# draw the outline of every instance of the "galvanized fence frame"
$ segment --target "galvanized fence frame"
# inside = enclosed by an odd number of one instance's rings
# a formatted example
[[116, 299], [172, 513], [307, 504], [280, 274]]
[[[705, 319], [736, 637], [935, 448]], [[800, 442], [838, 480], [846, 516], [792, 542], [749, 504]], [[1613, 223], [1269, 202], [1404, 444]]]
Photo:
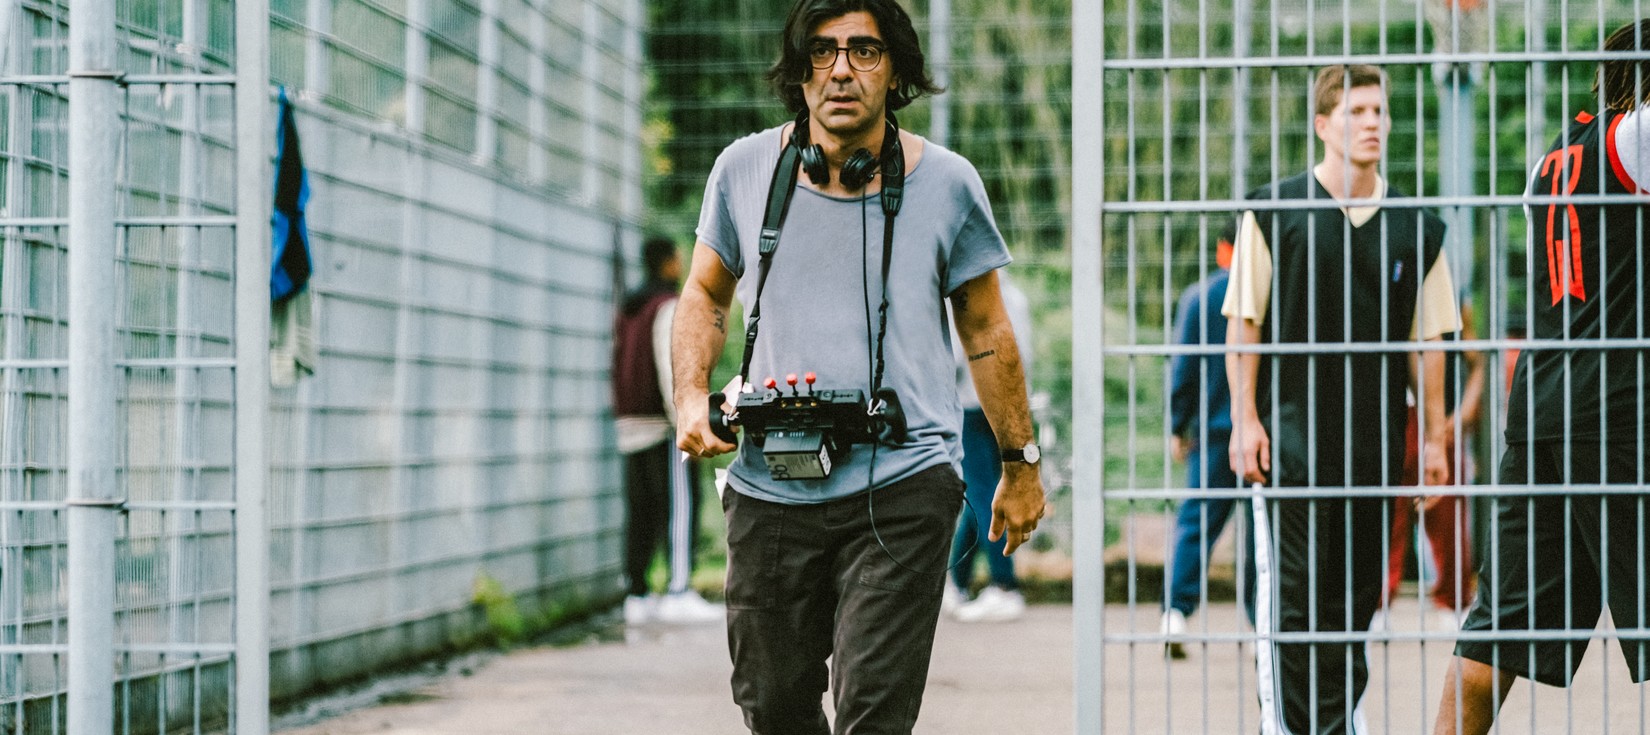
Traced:
[[[258, 567], [265, 558], [261, 525], [265, 400], [244, 400], [245, 386], [267, 386], [267, 296], [259, 292], [267, 267], [266, 139], [259, 105], [268, 106], [261, 63], [242, 67], [257, 78], [244, 136], [242, 175], [258, 185], [244, 193], [240, 274], [218, 272], [241, 285], [239, 357], [209, 357], [178, 335], [198, 332], [175, 319], [187, 312], [159, 313], [139, 290], [157, 274], [190, 280], [201, 274], [202, 263], [138, 252], [148, 240], [198, 237], [203, 230], [230, 232], [234, 218], [199, 212], [163, 216], [134, 212], [119, 191], [119, 167], [135, 150], [125, 121], [133, 89], [157, 90], [176, 83], [182, 108], [195, 112], [202, 89], [234, 85], [235, 76], [194, 73], [127, 75], [117, 60], [116, 3], [79, 3], [64, 42], [61, 6], [31, 6], [30, 21], [50, 25], [44, 45], [19, 26], [21, 4], [8, 4], [1, 27], [7, 56], [0, 78], [6, 93], [7, 212], [0, 224], [6, 230], [8, 486], [4, 540], [8, 628], [0, 672], [8, 700], [0, 719], [8, 731], [100, 733], [131, 729], [134, 676], [154, 682], [161, 727], [193, 704], [195, 727], [202, 725], [200, 668], [250, 660], [233, 678], [252, 690], [232, 719], [235, 732], [265, 732], [267, 697], [255, 688], [266, 678], [265, 625], [255, 616], [266, 586]], [[179, 419], [171, 435], [149, 436], [136, 423], [203, 404], [192, 380], [204, 373], [230, 374], [240, 364], [243, 387], [235, 432], [246, 458], [230, 498], [215, 500], [176, 492], [198, 486], [187, 478], [196, 426]], [[176, 556], [185, 537], [203, 543], [204, 533], [238, 542], [236, 582], [259, 593], [245, 596], [239, 634], [192, 629], [183, 620], [199, 613], [202, 590], [176, 586], [203, 571], [199, 560]], [[41, 391], [21, 376], [36, 370], [68, 375], [67, 386]], [[175, 353], [134, 347], [136, 334], [172, 335]], [[195, 690], [167, 703], [179, 671], [196, 678]], [[265, 45], [252, 37], [238, 47], [255, 61]], [[67, 359], [52, 357], [58, 334], [67, 331]], [[24, 57], [44, 67], [35, 73], [17, 73]], [[32, 201], [41, 185], [49, 189], [42, 212]], [[205, 29], [185, 22], [184, 37], [197, 37]], [[200, 117], [181, 125], [195, 124], [192, 151], [198, 150]], [[56, 613], [52, 598], [67, 601], [67, 611]], [[116, 688], [117, 666], [128, 687]]]
[[[1413, 79], [1411, 106], [1414, 141], [1442, 141], [1439, 154], [1389, 150], [1384, 164], [1437, 171], [1436, 186], [1417, 193], [1420, 177], [1386, 175], [1450, 222], [1448, 253], [1458, 282], [1475, 295], [1482, 338], [1444, 346], [1449, 352], [1482, 351], [1490, 364], [1486, 407], [1479, 432], [1488, 446], [1477, 473], [1491, 484], [1451, 488], [1451, 493], [1484, 500], [1510, 495], [1643, 491], [1641, 487], [1497, 485], [1505, 379], [1498, 360], [1507, 350], [1597, 346], [1623, 349], [1642, 348], [1641, 339], [1595, 344], [1565, 341], [1519, 343], [1505, 336], [1509, 312], [1522, 316], [1522, 206], [1552, 204], [1555, 198], [1520, 193], [1532, 159], [1542, 154], [1577, 103], [1599, 107], [1585, 92], [1592, 71], [1564, 66], [1605, 58], [1576, 37], [1594, 42], [1623, 22], [1645, 15], [1639, 2], [1552, 4], [1542, 1], [1481, 3], [1493, 19], [1490, 47], [1439, 52], [1418, 3], [1143, 2], [1073, 3], [1072, 238], [1074, 437], [1076, 446], [1103, 448], [1074, 457], [1076, 730], [1094, 734], [1126, 722], [1131, 731], [1223, 731], [1256, 725], [1242, 689], [1214, 692], [1205, 667], [1200, 692], [1173, 665], [1155, 663], [1169, 639], [1158, 631], [1154, 601], [1134, 591], [1136, 549], [1128, 547], [1127, 580], [1109, 579], [1104, 554], [1107, 533], [1131, 522], [1118, 511], [1132, 503], [1159, 505], [1202, 495], [1258, 499], [1284, 496], [1287, 490], [1208, 492], [1184, 488], [1180, 479], [1135, 483], [1133, 470], [1108, 470], [1105, 457], [1117, 450], [1134, 462], [1170, 464], [1166, 451], [1137, 445], [1167, 406], [1139, 400], [1135, 385], [1157, 373], [1134, 368], [1178, 355], [1222, 354], [1226, 345], [1175, 346], [1164, 333], [1174, 293], [1187, 283], [1162, 275], [1135, 281], [1136, 255], [1170, 261], [1167, 219], [1210, 218], [1245, 208], [1243, 191], [1302, 170], [1293, 160], [1280, 168], [1275, 145], [1269, 167], [1239, 155], [1212, 163], [1239, 182], [1231, 191], [1210, 191], [1206, 144], [1170, 151], [1171, 128], [1195, 128], [1199, 138], [1264, 134], [1269, 125], [1276, 144], [1280, 108], [1300, 108], [1310, 91], [1292, 82], [1320, 65], [1368, 62]], [[1571, 690], [1518, 690], [1502, 715], [1504, 733], [1599, 717], [1614, 725], [1646, 722], [1642, 689], [1623, 703], [1616, 687], [1603, 691], [1604, 712], [1580, 705]], [[1268, 645], [1272, 640], [1365, 641], [1382, 650], [1407, 645], [1448, 652], [1456, 634], [1435, 629], [1293, 635], [1195, 627], [1179, 639], [1194, 649]], [[1136, 97], [1134, 76], [1194, 76], [1221, 71], [1237, 91], [1185, 85], [1208, 108], [1210, 99], [1252, 93], [1254, 116], [1238, 115], [1215, 130], [1208, 117], [1169, 120], [1170, 94]], [[1380, 50], [1352, 48], [1351, 35], [1334, 29], [1344, 21], [1419, 28], [1424, 38], [1402, 35]], [[1635, 633], [1629, 629], [1594, 638], [1586, 673], [1619, 684], [1616, 637]], [[1429, 714], [1441, 695], [1446, 671], [1426, 668], [1385, 692], [1419, 690], [1419, 711]], [[1279, 52], [1279, 23], [1303, 23], [1309, 38], [1306, 53]], [[1261, 355], [1297, 352], [1342, 356], [1360, 346], [1258, 346]], [[1169, 194], [1168, 178], [1177, 166], [1194, 180], [1202, 166], [1201, 195]], [[1128, 108], [1161, 105], [1161, 130], [1135, 130]], [[1165, 34], [1139, 51], [1114, 26], [1148, 18], [1150, 31], [1128, 27], [1127, 34]], [[1164, 142], [1162, 157], [1137, 162], [1132, 151], [1143, 138]], [[1139, 692], [1162, 688], [1169, 704], [1162, 710], [1141, 711]], [[1391, 488], [1337, 488], [1313, 492], [1326, 497], [1396, 492]], [[1169, 26], [1202, 51], [1169, 52]], [[1429, 731], [1432, 721], [1386, 722], [1391, 731]], [[1252, 48], [1248, 27], [1267, 29], [1272, 48]], [[1495, 144], [1514, 135], [1522, 145], [1516, 162]], [[1500, 36], [1514, 19], [1533, 31], [1526, 37]], [[1128, 287], [1105, 264], [1124, 262], [1129, 269]], [[1256, 24], [1231, 28], [1229, 18], [1254, 13]], [[1148, 318], [1132, 309], [1147, 298], [1158, 299]], [[1166, 224], [1136, 233], [1133, 217]], [[1477, 531], [1493, 549], [1494, 530], [1479, 524]], [[1500, 96], [1516, 82], [1523, 101]], [[1106, 186], [1126, 170], [1130, 186]], [[1118, 588], [1128, 588], [1125, 599], [1108, 598]], [[1162, 294], [1135, 297], [1133, 287]], [[1252, 669], [1246, 696], [1255, 695]], [[1108, 229], [1107, 220], [1132, 224]], [[1565, 108], [1553, 117], [1553, 99]], [[1292, 83], [1278, 85], [1281, 70]]]
[[[376, 0], [309, 0], [297, 26], [260, 1], [75, 2], [74, 24], [56, 0], [15, 0], [0, 4], [0, 203], [0, 328], [4, 328], [0, 412], [0, 732], [267, 732], [270, 704], [393, 665], [597, 609], [621, 597], [617, 471], [608, 429], [606, 324], [619, 264], [640, 242], [641, 2], [589, 0], [572, 7], [546, 0], [410, 0], [404, 16]], [[274, 121], [271, 60], [291, 66], [295, 28], [301, 56], [294, 92], [317, 199], [310, 209], [322, 372], [293, 389], [270, 391], [269, 227]], [[333, 13], [367, 10], [395, 23], [397, 93], [458, 114], [431, 120], [419, 105], [388, 121], [349, 107], [350, 95], [372, 87], [371, 71], [332, 74], [333, 57], [360, 59], [357, 28], [333, 28]], [[395, 507], [348, 515], [376, 462], [395, 478]], [[389, 334], [362, 334], [383, 320], [360, 320], [365, 312], [391, 315]], [[374, 276], [366, 287], [336, 274], [359, 265]], [[338, 547], [336, 530], [360, 529], [357, 547]], [[394, 426], [386, 457], [373, 437], [381, 425]], [[355, 346], [361, 336], [393, 347], [385, 352]], [[350, 361], [376, 361], [358, 376]]]

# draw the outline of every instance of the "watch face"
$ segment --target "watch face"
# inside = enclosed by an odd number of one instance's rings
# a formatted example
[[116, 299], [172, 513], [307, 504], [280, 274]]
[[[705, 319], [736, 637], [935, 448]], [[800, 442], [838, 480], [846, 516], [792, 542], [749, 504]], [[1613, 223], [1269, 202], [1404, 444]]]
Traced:
[[1024, 461], [1029, 464], [1034, 464], [1040, 461], [1040, 449], [1035, 443], [1028, 443], [1023, 449]]

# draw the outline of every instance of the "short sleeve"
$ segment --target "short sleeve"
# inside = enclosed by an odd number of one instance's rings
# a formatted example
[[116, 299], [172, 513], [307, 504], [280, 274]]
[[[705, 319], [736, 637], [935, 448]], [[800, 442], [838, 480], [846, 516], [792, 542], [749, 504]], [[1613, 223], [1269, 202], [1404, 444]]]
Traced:
[[673, 298], [661, 306], [655, 317], [651, 332], [653, 350], [655, 359], [655, 369], [667, 416], [674, 425], [673, 386], [671, 355], [671, 334], [677, 300]]
[[698, 241], [705, 244], [720, 257], [724, 267], [737, 278], [743, 276], [743, 262], [735, 220], [729, 205], [730, 147], [718, 156], [706, 184], [699, 220], [695, 233]]
[[1411, 331], [1411, 338], [1418, 341], [1433, 339], [1448, 333], [1462, 331], [1462, 322], [1459, 306], [1455, 297], [1456, 292], [1449, 263], [1444, 251], [1440, 250], [1439, 254], [1425, 276]]
[[1228, 318], [1241, 317], [1257, 324], [1262, 323], [1268, 308], [1273, 270], [1272, 255], [1254, 212], [1246, 210], [1238, 234], [1226, 297], [1222, 305], [1221, 313]]
[[952, 244], [947, 262], [946, 277], [943, 292], [947, 297], [964, 284], [992, 270], [1008, 265], [1012, 260], [1004, 240], [996, 225], [981, 179], [972, 165], [966, 165], [966, 173], [960, 205], [963, 210], [963, 222]]
[[1607, 141], [1610, 147], [1608, 152], [1618, 179], [1623, 186], [1635, 193], [1650, 192], [1640, 182], [1646, 181], [1650, 166], [1650, 140], [1650, 123], [1645, 120], [1645, 110], [1642, 106], [1624, 114], [1613, 123]]

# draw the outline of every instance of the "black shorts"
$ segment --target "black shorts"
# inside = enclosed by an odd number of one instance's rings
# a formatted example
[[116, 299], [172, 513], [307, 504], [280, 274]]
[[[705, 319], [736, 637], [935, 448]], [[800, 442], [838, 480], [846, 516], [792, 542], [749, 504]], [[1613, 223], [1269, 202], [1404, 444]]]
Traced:
[[[1650, 672], [1650, 641], [1633, 631], [1645, 628], [1647, 576], [1650, 572], [1650, 494], [1597, 494], [1519, 495], [1510, 487], [1505, 494], [1491, 499], [1493, 524], [1488, 537], [1489, 551], [1481, 566], [1477, 598], [1461, 630], [1467, 634], [1495, 631], [1496, 641], [1463, 639], [1456, 645], [1456, 654], [1548, 685], [1568, 686], [1605, 607], [1609, 606], [1633, 680], [1643, 683]], [[1568, 463], [1562, 441], [1510, 444], [1501, 464], [1502, 485], [1600, 484], [1601, 464], [1607, 484], [1644, 484], [1641, 472], [1648, 472], [1635, 445], [1571, 442]], [[1549, 634], [1539, 639], [1503, 635], [1507, 631], [1544, 631]]]

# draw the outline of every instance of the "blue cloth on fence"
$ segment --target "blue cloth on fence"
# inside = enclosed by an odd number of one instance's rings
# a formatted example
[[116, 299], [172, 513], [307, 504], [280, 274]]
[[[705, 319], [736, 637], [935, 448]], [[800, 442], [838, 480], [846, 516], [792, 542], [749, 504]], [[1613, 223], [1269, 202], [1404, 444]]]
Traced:
[[310, 190], [302, 158], [293, 108], [284, 88], [279, 93], [279, 117], [277, 133], [275, 196], [272, 220], [273, 263], [271, 277], [271, 300], [278, 302], [304, 289], [313, 270], [304, 211], [310, 196]]

